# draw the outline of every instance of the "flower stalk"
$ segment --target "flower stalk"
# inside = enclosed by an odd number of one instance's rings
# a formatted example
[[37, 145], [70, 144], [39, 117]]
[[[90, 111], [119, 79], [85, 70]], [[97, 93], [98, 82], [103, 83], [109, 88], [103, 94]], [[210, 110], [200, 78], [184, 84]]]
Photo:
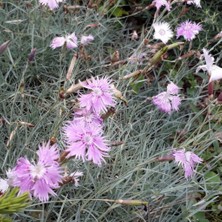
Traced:
[[135, 77], [133, 78], [135, 78], [142, 74], [144, 74], [150, 71], [153, 67], [155, 65], [162, 60], [163, 56], [165, 55], [167, 51], [182, 45], [185, 43], [183, 42], [178, 42], [165, 46], [157, 52], [154, 55], [151, 59], [147, 66], [143, 69], [142, 70], [138, 70], [134, 72], [124, 76], [122, 79], [124, 80], [127, 79]]

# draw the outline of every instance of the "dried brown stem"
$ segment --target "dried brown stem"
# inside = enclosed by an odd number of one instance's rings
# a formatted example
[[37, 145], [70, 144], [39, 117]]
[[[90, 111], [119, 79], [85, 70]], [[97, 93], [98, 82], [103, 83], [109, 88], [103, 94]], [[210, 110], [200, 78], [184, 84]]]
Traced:
[[[80, 83], [76, 83], [78, 84], [74, 84], [66, 90], [65, 95], [65, 96], [70, 94], [76, 92], [82, 88], [83, 88], [82, 84]], [[85, 82], [84, 80], [83, 84]]]
[[156, 161], [161, 162], [170, 161], [174, 160], [174, 157], [171, 155], [166, 155], [168, 156], [158, 157], [157, 156]]
[[110, 108], [109, 109], [106, 113], [101, 115], [101, 117], [103, 120], [107, 119], [107, 118], [115, 113], [115, 108], [112, 107]]
[[72, 74], [74, 67], [76, 63], [77, 57], [78, 59], [78, 54], [76, 53], [74, 53], [73, 57], [70, 63], [68, 71], [66, 75], [66, 79], [69, 80], [71, 79]]

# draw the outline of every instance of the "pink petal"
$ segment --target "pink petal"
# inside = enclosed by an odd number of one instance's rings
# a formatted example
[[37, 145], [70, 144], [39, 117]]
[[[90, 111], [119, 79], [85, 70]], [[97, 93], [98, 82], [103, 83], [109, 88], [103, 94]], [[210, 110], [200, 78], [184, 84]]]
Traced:
[[55, 37], [52, 41], [50, 45], [50, 47], [54, 49], [60, 47], [62, 47], [65, 43], [65, 38], [63, 37]]

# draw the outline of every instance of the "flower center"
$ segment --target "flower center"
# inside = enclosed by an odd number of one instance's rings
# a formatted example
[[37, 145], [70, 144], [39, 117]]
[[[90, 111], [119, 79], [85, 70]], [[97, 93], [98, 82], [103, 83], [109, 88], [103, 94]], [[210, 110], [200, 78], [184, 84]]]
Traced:
[[190, 162], [191, 160], [191, 151], [190, 153], [189, 151], [185, 153], [185, 157], [187, 162]]
[[163, 29], [160, 29], [159, 32], [160, 35], [165, 35], [166, 33], [167, 32]]
[[39, 163], [36, 165], [32, 165], [30, 171], [31, 169], [31, 175], [33, 179], [41, 179], [44, 175], [46, 173], [46, 169], [45, 166]]
[[92, 139], [91, 135], [84, 135], [83, 140], [87, 145], [91, 145], [93, 142], [93, 137]]
[[190, 31], [192, 27], [191, 28], [191, 24], [190, 26], [189, 24], [184, 27], [184, 28], [186, 31]]
[[87, 114], [85, 117], [85, 121], [88, 123], [92, 122], [92, 118], [93, 118], [92, 114]]
[[96, 96], [101, 96], [102, 94], [102, 90], [99, 88], [94, 88], [93, 90], [94, 94], [98, 95]]

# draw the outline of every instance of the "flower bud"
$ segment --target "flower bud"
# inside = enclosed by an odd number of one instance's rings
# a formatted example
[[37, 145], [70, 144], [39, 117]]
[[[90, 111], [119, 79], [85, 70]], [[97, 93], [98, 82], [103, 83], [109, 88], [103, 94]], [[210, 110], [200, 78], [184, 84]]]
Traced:
[[9, 40], [0, 45], [0, 54], [3, 54], [4, 52], [7, 48], [10, 42]]
[[38, 49], [34, 48], [30, 51], [32, 52], [28, 55], [28, 60], [29, 62], [33, 62], [35, 58], [36, 52], [36, 50]]

